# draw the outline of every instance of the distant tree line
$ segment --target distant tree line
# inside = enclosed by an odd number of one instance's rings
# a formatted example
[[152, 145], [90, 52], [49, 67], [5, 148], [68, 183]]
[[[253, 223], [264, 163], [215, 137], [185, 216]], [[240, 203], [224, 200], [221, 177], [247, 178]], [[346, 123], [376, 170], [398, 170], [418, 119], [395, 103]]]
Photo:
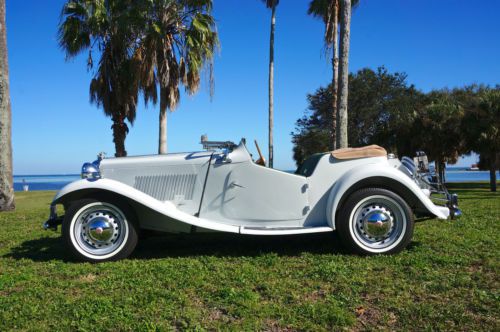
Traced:
[[[479, 167], [484, 170], [489, 170], [491, 190], [496, 192], [496, 170], [500, 169], [500, 86], [471, 85], [460, 88], [435, 90], [425, 93], [408, 83], [406, 73], [391, 73], [383, 66], [376, 70], [363, 69], [349, 75], [349, 126], [348, 139], [352, 147], [377, 144], [400, 156], [413, 156], [417, 150], [424, 150], [431, 161], [435, 162], [437, 172], [443, 177], [445, 163], [456, 163], [460, 155], [476, 152], [479, 156]], [[316, 92], [307, 96], [309, 104], [304, 116], [296, 121], [296, 129], [292, 134], [294, 158], [298, 165], [311, 154], [327, 151], [329, 147], [332, 99], [332, 90], [329, 86], [319, 88]]]

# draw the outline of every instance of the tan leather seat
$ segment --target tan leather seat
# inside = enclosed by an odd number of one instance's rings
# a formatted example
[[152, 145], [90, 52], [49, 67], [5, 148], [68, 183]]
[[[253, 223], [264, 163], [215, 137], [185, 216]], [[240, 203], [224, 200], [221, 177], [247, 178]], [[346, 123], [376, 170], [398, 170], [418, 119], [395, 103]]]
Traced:
[[366, 146], [357, 148], [344, 148], [335, 150], [330, 153], [334, 158], [341, 159], [355, 159], [373, 157], [387, 157], [387, 152], [384, 148], [377, 145], [370, 145]]

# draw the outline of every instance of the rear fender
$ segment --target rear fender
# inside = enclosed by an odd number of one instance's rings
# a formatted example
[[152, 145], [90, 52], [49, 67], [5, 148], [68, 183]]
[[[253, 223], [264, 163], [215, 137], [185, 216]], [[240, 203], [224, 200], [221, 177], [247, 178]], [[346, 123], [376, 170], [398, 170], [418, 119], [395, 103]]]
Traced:
[[449, 209], [445, 207], [437, 206], [431, 201], [412, 179], [407, 176], [397, 169], [392, 168], [385, 164], [370, 164], [358, 166], [345, 173], [334, 185], [329, 194], [326, 213], [329, 225], [335, 229], [336, 218], [337, 212], [346, 198], [354, 191], [362, 188], [371, 187], [379, 187], [391, 190], [400, 195], [413, 209], [418, 208], [440, 219], [447, 219], [449, 215]]

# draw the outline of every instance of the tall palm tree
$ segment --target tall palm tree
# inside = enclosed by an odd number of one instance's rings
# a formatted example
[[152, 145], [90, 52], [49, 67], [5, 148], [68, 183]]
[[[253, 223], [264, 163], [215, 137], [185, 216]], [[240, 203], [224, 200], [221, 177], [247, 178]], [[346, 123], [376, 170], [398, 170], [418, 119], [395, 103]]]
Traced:
[[5, 17], [5, 0], [0, 0], [0, 211], [11, 210], [15, 208], [13, 185], [12, 162], [11, 127], [11, 111], [9, 87], [9, 77]]
[[135, 14], [133, 0], [117, 0], [113, 1], [105, 0], [68, 0], [64, 6], [61, 15], [61, 21], [59, 25], [59, 44], [66, 53], [67, 58], [72, 58], [85, 51], [89, 51], [88, 64], [88, 70], [93, 69], [93, 52], [97, 52], [100, 56], [98, 67], [90, 84], [90, 101], [103, 109], [105, 115], [111, 117], [112, 121], [113, 141], [115, 145], [115, 157], [126, 156], [125, 139], [129, 129], [126, 120], [131, 124], [135, 121], [138, 90], [138, 61], [132, 57], [135, 37], [131, 32], [132, 15]]
[[[339, 31], [338, 27], [340, 19], [340, 5], [339, 0], [312, 0], [309, 5], [308, 14], [313, 16], [322, 20], [325, 25], [324, 40], [326, 51], [331, 49], [332, 55], [332, 85], [332, 111], [331, 115], [329, 147], [332, 151], [337, 148], [337, 138], [338, 98], [338, 87], [339, 43]], [[359, 0], [351, 0], [351, 6], [355, 7], [359, 4]]]
[[351, 7], [351, 0], [341, 0], [340, 10], [341, 8], [340, 31], [340, 53], [338, 97], [338, 103], [337, 107], [338, 111], [337, 138], [337, 146], [340, 148], [348, 148], [348, 115], [347, 111], [348, 103], [348, 83], [349, 73], [348, 69], [349, 59], [350, 35]]
[[324, 41], [326, 50], [331, 49], [332, 53], [332, 82], [331, 86], [332, 90], [332, 108], [330, 130], [329, 146], [330, 150], [335, 150], [337, 146], [336, 141], [337, 113], [337, 102], [338, 80], [338, 29], [339, 5], [338, 0], [312, 0], [309, 5], [308, 14], [318, 18], [322, 19], [325, 25]]
[[141, 63], [139, 84], [144, 96], [145, 102], [158, 103], [157, 85], [160, 91], [159, 98], [160, 107], [159, 126], [159, 154], [167, 154], [167, 110], [174, 111], [178, 104], [180, 99], [179, 85], [183, 85], [188, 94], [193, 94], [198, 91], [200, 84], [200, 75], [204, 66], [208, 67], [210, 79], [210, 94], [213, 95], [213, 56], [219, 44], [214, 18], [211, 16], [212, 0], [153, 0], [145, 3], [142, 13], [143, 18], [138, 27], [139, 44], [135, 53], [135, 59]]
[[274, 113], [274, 38], [275, 32], [276, 12], [276, 8], [279, 4], [279, 0], [260, 0], [264, 2], [267, 8], [271, 9], [271, 20], [270, 35], [270, 39], [269, 72], [268, 91], [269, 103], [269, 112], [268, 137], [269, 147], [268, 145], [269, 153], [268, 157], [269, 163], [269, 167], [273, 168], [274, 151], [273, 140]]

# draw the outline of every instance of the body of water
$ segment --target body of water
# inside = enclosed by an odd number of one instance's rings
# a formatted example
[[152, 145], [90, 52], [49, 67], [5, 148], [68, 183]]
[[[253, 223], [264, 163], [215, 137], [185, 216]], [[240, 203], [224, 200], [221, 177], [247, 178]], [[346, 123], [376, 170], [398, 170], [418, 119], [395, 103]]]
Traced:
[[28, 186], [29, 191], [36, 190], [59, 190], [67, 184], [74, 181], [80, 179], [80, 174], [71, 174], [67, 175], [14, 175], [14, 191], [24, 191], [24, 186]]
[[[486, 181], [490, 181], [490, 175], [489, 171], [469, 171], [465, 168], [458, 168], [454, 169], [450, 167], [446, 172], [446, 182], [467, 182]], [[500, 178], [500, 175], [497, 171], [497, 179]]]
[[[59, 190], [67, 184], [80, 179], [80, 174], [68, 174], [64, 175], [14, 175], [14, 191], [23, 191], [23, 186], [28, 186], [28, 190]], [[469, 171], [465, 168], [459, 168], [449, 167], [446, 172], [446, 178], [447, 182], [466, 182], [485, 181], [489, 181], [489, 171]], [[500, 174], [497, 174], [498, 178], [500, 178]]]

